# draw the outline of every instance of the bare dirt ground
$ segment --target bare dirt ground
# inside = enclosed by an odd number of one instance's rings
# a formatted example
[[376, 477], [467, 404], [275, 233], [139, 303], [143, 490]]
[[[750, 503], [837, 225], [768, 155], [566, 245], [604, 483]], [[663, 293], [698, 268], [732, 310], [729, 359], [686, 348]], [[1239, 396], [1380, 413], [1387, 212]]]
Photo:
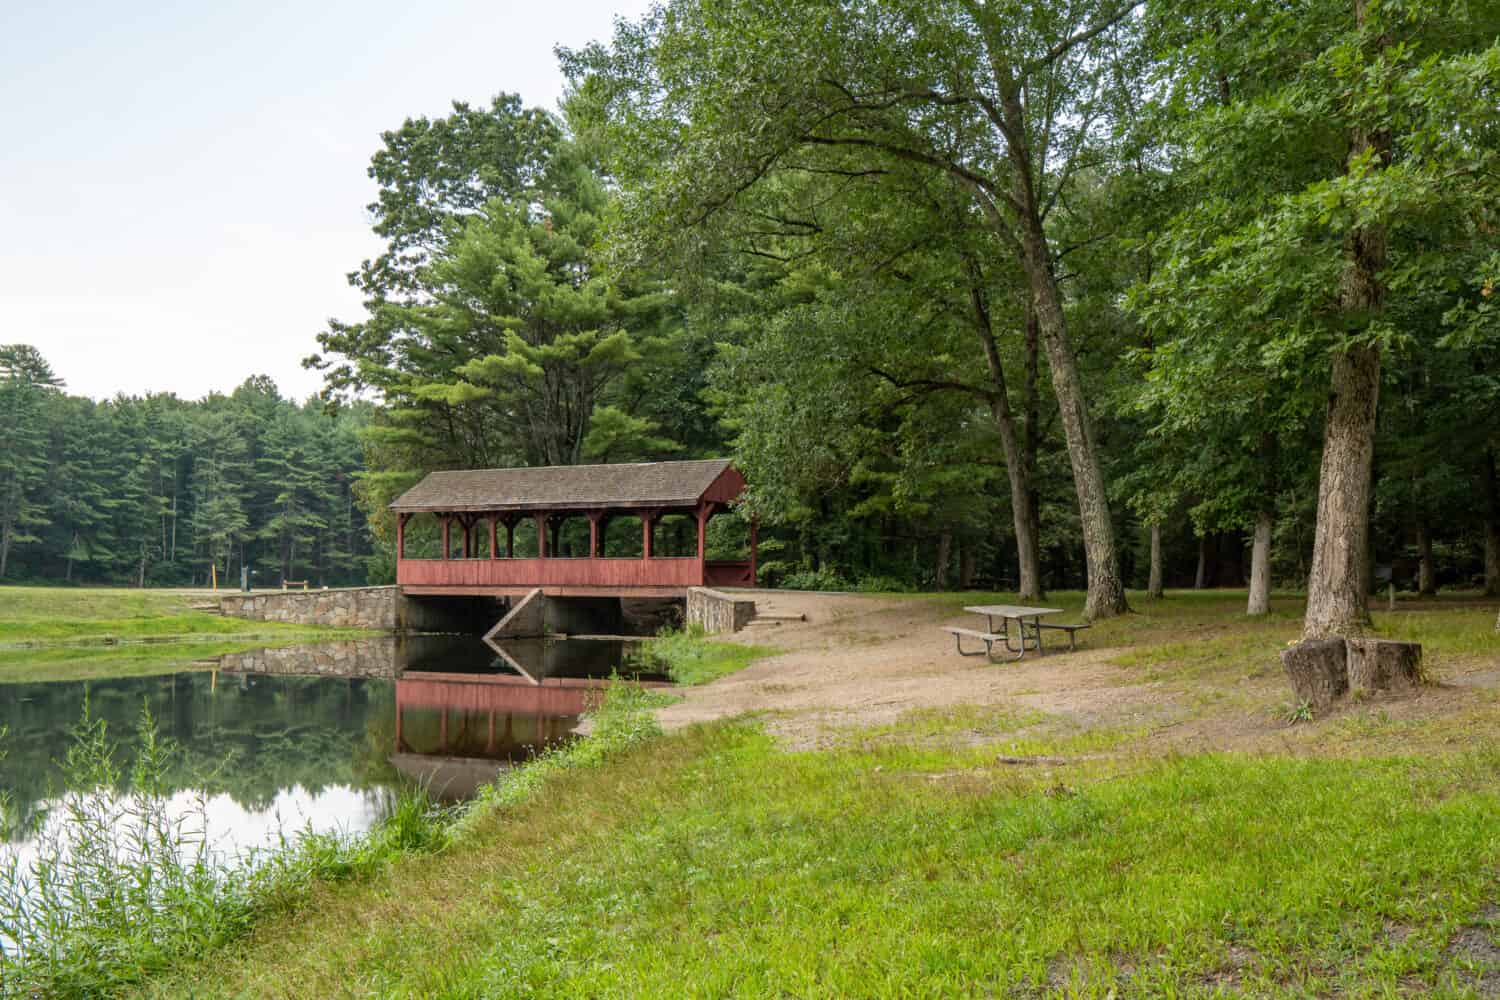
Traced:
[[975, 626], [974, 616], [932, 599], [762, 591], [755, 594], [760, 615], [805, 615], [807, 621], [749, 628], [733, 637], [734, 641], [773, 646], [781, 652], [709, 685], [684, 690], [685, 699], [658, 712], [665, 729], [754, 713], [792, 749], [827, 747], [850, 730], [888, 725], [915, 710], [969, 708], [1047, 718], [1050, 734], [1105, 728], [1136, 731], [1136, 743], [1160, 750], [1294, 750], [1326, 737], [1330, 729], [1365, 711], [1377, 711], [1383, 724], [1410, 722], [1499, 705], [1500, 658], [1466, 664], [1442, 677], [1442, 683], [1412, 696], [1383, 696], [1378, 706], [1351, 705], [1315, 726], [1291, 726], [1280, 712], [1291, 694], [1272, 652], [1264, 671], [1195, 685], [1149, 679], [1152, 674], [1115, 663], [1128, 649], [1091, 644], [1088, 632], [1080, 633], [1080, 650], [1067, 653], [1065, 637], [1046, 637], [1056, 645], [1045, 655], [992, 664], [983, 657], [959, 656], [941, 625]]
[[975, 706], [1030, 710], [1065, 716], [1084, 724], [1107, 719], [1116, 726], [1165, 721], [1175, 713], [1157, 684], [1132, 683], [1130, 673], [1108, 662], [1116, 650], [1088, 648], [990, 665], [984, 657], [959, 656], [951, 637], [939, 630], [944, 623], [974, 627], [974, 617], [922, 599], [761, 591], [755, 596], [760, 614], [806, 615], [806, 621], [749, 629], [735, 636], [735, 641], [773, 645], [782, 652], [712, 684], [687, 690], [685, 700], [661, 710], [659, 718], [666, 729], [750, 713], [770, 713], [769, 727], [796, 748], [820, 746], [840, 728], [887, 725], [911, 710]]

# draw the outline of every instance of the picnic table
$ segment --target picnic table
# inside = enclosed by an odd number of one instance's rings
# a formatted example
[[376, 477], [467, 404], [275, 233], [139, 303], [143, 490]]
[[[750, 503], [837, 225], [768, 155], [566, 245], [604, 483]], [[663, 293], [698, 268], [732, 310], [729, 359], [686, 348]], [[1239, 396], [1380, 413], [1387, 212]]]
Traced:
[[[995, 643], [1002, 643], [1015, 660], [1022, 659], [1027, 650], [1041, 651], [1043, 629], [1054, 629], [1068, 632], [1071, 649], [1076, 648], [1075, 631], [1086, 628], [1087, 624], [1069, 625], [1042, 623], [1042, 617], [1061, 613], [1062, 609], [1007, 605], [965, 606], [965, 611], [985, 616], [987, 624], [986, 631], [949, 626], [944, 629], [954, 635], [958, 653], [967, 656], [987, 655], [993, 660]], [[966, 652], [963, 648], [964, 636], [977, 639], [984, 643], [984, 651]], [[1017, 627], [1013, 636], [1010, 627], [1013, 621]]]

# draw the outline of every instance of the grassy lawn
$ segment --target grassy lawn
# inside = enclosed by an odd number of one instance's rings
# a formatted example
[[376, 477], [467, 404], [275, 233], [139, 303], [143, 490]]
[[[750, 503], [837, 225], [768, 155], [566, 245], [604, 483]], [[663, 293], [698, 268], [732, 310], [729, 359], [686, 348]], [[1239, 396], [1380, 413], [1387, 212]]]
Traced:
[[[1067, 728], [1034, 711], [1008, 706], [915, 712], [891, 726], [851, 731], [829, 751], [793, 752], [778, 746], [754, 720], [729, 721], [661, 737], [596, 767], [551, 774], [532, 797], [484, 815], [442, 856], [406, 861], [365, 883], [319, 888], [307, 910], [275, 921], [211, 962], [153, 984], [149, 996], [611, 997], [706, 996], [1495, 996], [1500, 989], [1500, 711], [1492, 691], [1444, 686], [1398, 705], [1367, 704], [1300, 727], [1213, 698], [1214, 690], [1248, 685], [1260, 702], [1288, 697], [1273, 654], [1297, 633], [1295, 598], [1281, 598], [1270, 621], [1251, 621], [1237, 611], [1242, 595], [1196, 594], [1136, 606], [1143, 613], [1085, 632], [1089, 648], [1107, 648], [1125, 680], [1201, 695], [1197, 711], [1239, 718], [1287, 741], [1283, 750], [1246, 753], [1164, 751], [1130, 727]], [[1454, 603], [1378, 617], [1380, 630], [1427, 643], [1439, 676], [1497, 664], [1492, 610]]]

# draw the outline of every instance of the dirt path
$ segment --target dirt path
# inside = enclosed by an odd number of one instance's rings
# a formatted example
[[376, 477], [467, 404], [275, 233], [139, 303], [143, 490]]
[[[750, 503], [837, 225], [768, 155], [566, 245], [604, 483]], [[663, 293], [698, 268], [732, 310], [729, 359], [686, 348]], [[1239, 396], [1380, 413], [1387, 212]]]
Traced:
[[942, 624], [974, 625], [973, 617], [925, 599], [766, 592], [757, 594], [758, 611], [764, 614], [806, 614], [807, 622], [745, 630], [735, 641], [773, 645], [784, 652], [707, 686], [687, 690], [685, 699], [658, 713], [664, 727], [671, 728], [754, 712], [770, 713], [769, 727], [796, 748], [822, 745], [838, 728], [887, 724], [913, 709], [965, 706], [1000, 707], [1059, 716], [1085, 726], [1107, 719], [1114, 726], [1170, 721], [1177, 713], [1162, 685], [1135, 683], [1131, 673], [1108, 662], [1115, 649], [1091, 649], [1028, 657], [1017, 663], [990, 664], [982, 657], [958, 656], [951, 637], [938, 630]]
[[[1310, 725], [1288, 726], [1286, 706], [1291, 695], [1271, 649], [1266, 664], [1249, 671], [1235, 668], [1196, 678], [1117, 665], [1131, 649], [1101, 643], [1095, 632], [1082, 634], [1083, 649], [993, 664], [980, 657], [959, 657], [942, 624], [975, 625], [974, 617], [930, 598], [756, 591], [760, 614], [806, 616], [806, 621], [746, 629], [733, 641], [774, 646], [782, 652], [709, 685], [684, 690], [684, 699], [658, 713], [666, 729], [757, 712], [771, 731], [795, 749], [827, 746], [849, 729], [886, 726], [912, 710], [969, 708], [1013, 716], [1021, 733], [1036, 716], [1037, 735], [1056, 735], [1098, 728], [1139, 732], [1131, 744], [1160, 751], [1240, 750], [1339, 753], [1349, 730], [1361, 741], [1387, 741], [1392, 752], [1413, 745], [1417, 727], [1439, 720], [1426, 736], [1444, 745], [1466, 740], [1466, 719], [1500, 722], [1500, 656], [1447, 658], [1435, 685], [1416, 693], [1386, 695], [1373, 702], [1347, 704]], [[1183, 641], [1185, 625], [1155, 641]]]

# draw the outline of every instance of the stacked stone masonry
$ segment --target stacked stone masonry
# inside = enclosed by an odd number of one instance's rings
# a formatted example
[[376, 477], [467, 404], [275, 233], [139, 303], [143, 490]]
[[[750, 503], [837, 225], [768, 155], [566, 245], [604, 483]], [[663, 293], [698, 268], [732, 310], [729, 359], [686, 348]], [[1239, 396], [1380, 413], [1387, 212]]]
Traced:
[[392, 630], [403, 626], [401, 598], [398, 587], [379, 587], [241, 594], [220, 598], [220, 604], [223, 615], [248, 619], [308, 625]]
[[686, 617], [689, 624], [701, 626], [705, 632], [712, 634], [734, 633], [743, 628], [756, 615], [756, 606], [753, 600], [706, 588], [689, 588], [687, 595]]

